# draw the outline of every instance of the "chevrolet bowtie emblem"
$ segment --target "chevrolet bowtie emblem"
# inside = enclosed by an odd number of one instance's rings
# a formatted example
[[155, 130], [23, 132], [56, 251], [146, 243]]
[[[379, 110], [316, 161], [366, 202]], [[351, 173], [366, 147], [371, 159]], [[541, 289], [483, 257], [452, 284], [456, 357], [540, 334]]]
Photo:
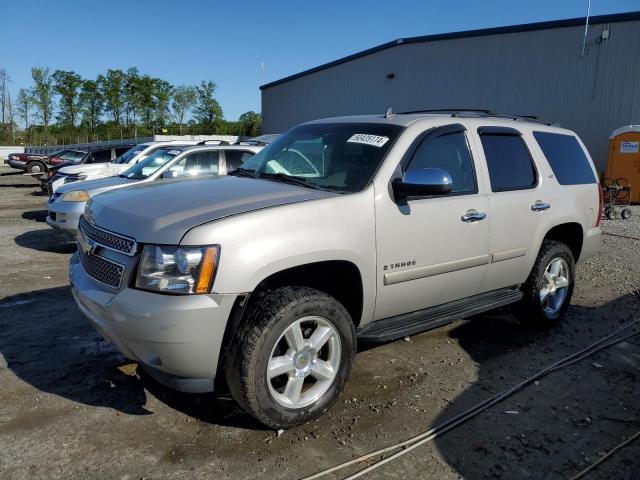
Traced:
[[96, 242], [91, 239], [86, 237], [80, 229], [78, 235], [78, 243], [83, 252], [88, 255], [94, 253], [96, 246]]

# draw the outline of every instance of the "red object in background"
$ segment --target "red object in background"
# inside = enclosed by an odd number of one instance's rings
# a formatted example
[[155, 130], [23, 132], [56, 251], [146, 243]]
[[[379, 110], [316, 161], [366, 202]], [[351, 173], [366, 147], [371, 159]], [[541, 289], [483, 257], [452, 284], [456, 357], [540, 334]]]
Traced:
[[50, 157], [48, 163], [51, 165], [58, 165], [64, 162], [65, 160], [61, 158], [57, 157]]
[[604, 205], [604, 193], [603, 188], [601, 184], [598, 184], [599, 202], [599, 212], [596, 221], [595, 227], [599, 227], [601, 223], [605, 208]]

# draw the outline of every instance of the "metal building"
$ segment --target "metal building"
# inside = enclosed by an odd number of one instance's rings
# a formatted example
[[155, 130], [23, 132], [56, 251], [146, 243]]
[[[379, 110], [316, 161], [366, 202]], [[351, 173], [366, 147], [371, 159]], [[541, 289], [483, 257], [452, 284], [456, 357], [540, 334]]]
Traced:
[[261, 86], [262, 98], [263, 132], [268, 133], [282, 132], [299, 123], [319, 118], [341, 115], [383, 113], [391, 106], [395, 112], [434, 108], [487, 109], [497, 112], [533, 116], [559, 123], [578, 132], [587, 145], [600, 171], [605, 170], [609, 135], [617, 127], [640, 122], [640, 12], [590, 17], [585, 43], [585, 18], [581, 18], [400, 39], [370, 49]]

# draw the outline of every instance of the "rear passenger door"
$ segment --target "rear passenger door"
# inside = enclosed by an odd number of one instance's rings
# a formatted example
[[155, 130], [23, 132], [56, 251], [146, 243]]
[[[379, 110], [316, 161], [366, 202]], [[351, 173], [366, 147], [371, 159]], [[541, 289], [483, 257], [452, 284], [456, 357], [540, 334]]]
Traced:
[[484, 292], [523, 283], [528, 276], [532, 259], [538, 252], [535, 245], [543, 219], [549, 214], [550, 204], [539, 172], [521, 132], [513, 128], [488, 126], [478, 128], [477, 133], [480, 146], [486, 163], [489, 187], [489, 206], [491, 213], [489, 218], [491, 234], [490, 243], [490, 262], [481, 290]]

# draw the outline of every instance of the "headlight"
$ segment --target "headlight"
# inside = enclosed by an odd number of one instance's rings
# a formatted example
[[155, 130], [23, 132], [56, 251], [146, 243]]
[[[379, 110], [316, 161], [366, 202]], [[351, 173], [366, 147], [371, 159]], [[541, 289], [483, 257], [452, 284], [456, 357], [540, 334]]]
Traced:
[[63, 194], [61, 201], [72, 202], [79, 202], [88, 201], [90, 197], [86, 191], [77, 190], [79, 191], [73, 191]]
[[135, 284], [137, 288], [168, 293], [187, 294], [193, 294], [210, 293], [219, 253], [219, 246], [195, 247], [181, 247], [146, 245], [142, 253]]

